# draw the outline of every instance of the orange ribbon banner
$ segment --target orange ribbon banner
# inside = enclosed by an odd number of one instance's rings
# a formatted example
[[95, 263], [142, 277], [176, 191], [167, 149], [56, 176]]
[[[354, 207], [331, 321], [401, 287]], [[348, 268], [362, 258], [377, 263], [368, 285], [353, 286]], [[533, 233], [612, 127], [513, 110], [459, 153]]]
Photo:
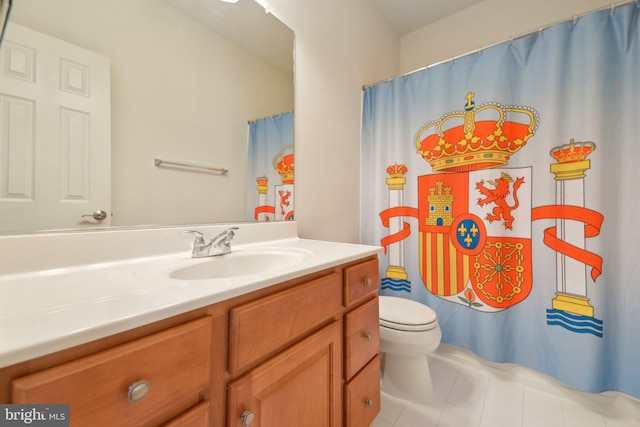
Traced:
[[[585, 224], [585, 237], [588, 238], [596, 236], [600, 233], [600, 228], [604, 219], [603, 215], [598, 212], [579, 206], [557, 205], [543, 206], [532, 208], [532, 221], [543, 219], [564, 219], [582, 222]], [[592, 267], [591, 274], [591, 278], [595, 281], [602, 271], [602, 266], [603, 260], [600, 256], [570, 244], [558, 238], [556, 232], [558, 227], [554, 226], [545, 229], [543, 242], [552, 249], [562, 254], [566, 255]]]
[[[389, 228], [389, 219], [401, 216], [418, 218], [419, 213], [417, 208], [414, 208], [402, 206], [398, 206], [384, 210], [379, 214], [381, 218], [382, 222], [385, 227]], [[411, 228], [409, 223], [403, 221], [403, 228], [399, 232], [385, 237], [381, 239], [381, 244], [383, 247], [385, 254], [387, 250], [387, 246], [405, 239], [411, 234]]]

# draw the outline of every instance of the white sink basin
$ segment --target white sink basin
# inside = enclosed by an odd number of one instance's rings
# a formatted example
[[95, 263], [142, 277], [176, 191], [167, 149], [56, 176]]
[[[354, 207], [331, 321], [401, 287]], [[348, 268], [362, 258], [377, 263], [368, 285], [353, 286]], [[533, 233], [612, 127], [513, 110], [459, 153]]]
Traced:
[[173, 279], [186, 280], [200, 280], [230, 278], [265, 273], [294, 266], [302, 262], [311, 255], [307, 251], [283, 249], [272, 249], [238, 250], [225, 255], [196, 259], [192, 259], [195, 264], [172, 271], [168, 276]]

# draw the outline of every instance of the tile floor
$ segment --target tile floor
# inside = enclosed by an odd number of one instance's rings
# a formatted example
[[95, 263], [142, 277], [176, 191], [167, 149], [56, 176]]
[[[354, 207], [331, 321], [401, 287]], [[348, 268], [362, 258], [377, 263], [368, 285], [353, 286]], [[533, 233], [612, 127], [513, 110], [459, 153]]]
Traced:
[[523, 367], [507, 364], [496, 364], [480, 359], [472, 353], [454, 346], [441, 344], [430, 360], [434, 390], [437, 396], [431, 405], [423, 406], [395, 398], [383, 393], [381, 411], [371, 427], [640, 427], [640, 401], [618, 393], [589, 394], [571, 389], [544, 375]]

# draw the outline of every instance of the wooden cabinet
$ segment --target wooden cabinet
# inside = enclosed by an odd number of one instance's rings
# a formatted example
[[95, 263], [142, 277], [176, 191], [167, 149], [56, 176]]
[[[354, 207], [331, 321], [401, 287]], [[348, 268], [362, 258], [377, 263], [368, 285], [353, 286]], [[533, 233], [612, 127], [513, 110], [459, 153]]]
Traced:
[[341, 279], [338, 274], [333, 273], [278, 293], [230, 309], [229, 364], [229, 371], [234, 374], [262, 359], [282, 347], [306, 335], [320, 324], [338, 315], [341, 307]]
[[203, 427], [210, 426], [210, 406], [208, 401], [199, 404], [163, 425], [163, 427]]
[[207, 426], [252, 427], [361, 427], [369, 426], [380, 409], [377, 256], [371, 257], [314, 273], [96, 341], [5, 368], [0, 369], [0, 403], [69, 403], [71, 426], [104, 425], [191, 427]]
[[379, 348], [379, 320], [378, 299], [374, 298], [353, 310], [345, 315], [345, 379], [350, 379], [376, 355], [378, 354]]
[[368, 261], [349, 266], [344, 269], [344, 291], [345, 305], [348, 309], [344, 316], [344, 377], [345, 381], [344, 400], [344, 427], [369, 427], [380, 410], [380, 385], [379, 336], [378, 281], [378, 269], [377, 258]]
[[373, 296], [377, 295], [379, 281], [378, 278], [378, 262], [376, 258], [364, 262], [345, 267], [344, 272], [344, 306], [351, 307]]
[[341, 355], [340, 348], [341, 334], [339, 322], [335, 322], [315, 333], [229, 384], [228, 390], [229, 402], [228, 427], [243, 427], [248, 416], [252, 417], [251, 427], [320, 427], [339, 426], [341, 419]]
[[379, 355], [375, 355], [360, 372], [349, 381], [345, 387], [345, 426], [350, 427], [369, 427], [380, 410], [380, 378], [379, 380], [380, 366]]
[[169, 421], [202, 401], [201, 395], [209, 384], [210, 368], [209, 350], [211, 339], [211, 326], [209, 318], [202, 318], [129, 343], [42, 371], [16, 379], [12, 383], [12, 403], [25, 403], [69, 404], [71, 426], [111, 426], [120, 425], [137, 426], [156, 425]]

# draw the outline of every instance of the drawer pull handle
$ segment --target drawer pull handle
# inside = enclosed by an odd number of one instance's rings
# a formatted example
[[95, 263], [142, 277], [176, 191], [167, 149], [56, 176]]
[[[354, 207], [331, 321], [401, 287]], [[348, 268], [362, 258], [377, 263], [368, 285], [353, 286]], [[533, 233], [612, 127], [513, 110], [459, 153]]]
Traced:
[[240, 418], [244, 427], [247, 427], [251, 425], [255, 417], [255, 412], [251, 410], [244, 410], [241, 414]]
[[128, 391], [128, 400], [133, 403], [139, 401], [146, 396], [150, 388], [150, 383], [144, 380], [134, 382], [129, 386]]
[[371, 408], [373, 405], [373, 400], [369, 398], [365, 398], [365, 405], [369, 408]]
[[372, 341], [373, 337], [372, 333], [368, 332], [365, 332], [364, 335], [365, 340], [370, 341]]
[[364, 285], [369, 286], [373, 283], [372, 282], [371, 278], [367, 277], [366, 276], [363, 280]]

